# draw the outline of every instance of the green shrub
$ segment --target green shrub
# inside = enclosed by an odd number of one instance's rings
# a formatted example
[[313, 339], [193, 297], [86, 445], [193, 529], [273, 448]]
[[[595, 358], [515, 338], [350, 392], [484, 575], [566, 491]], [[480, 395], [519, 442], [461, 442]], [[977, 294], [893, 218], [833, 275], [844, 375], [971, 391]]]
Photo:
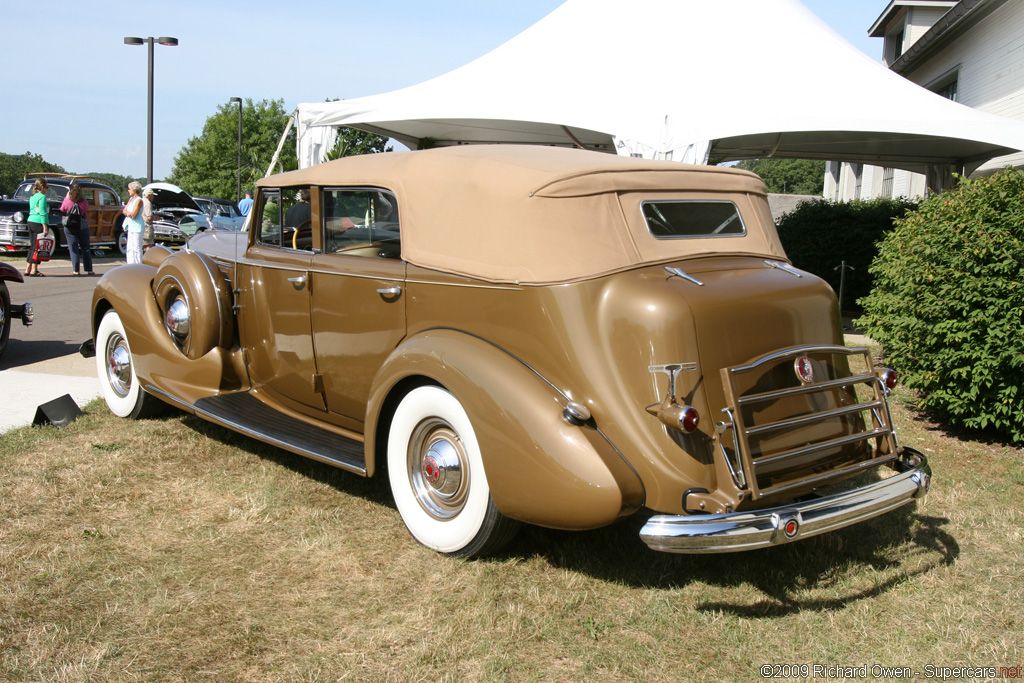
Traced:
[[845, 261], [853, 270], [847, 269], [842, 305], [849, 309], [856, 301], [870, 292], [871, 282], [869, 268], [877, 253], [877, 244], [893, 226], [893, 219], [902, 216], [917, 205], [902, 199], [880, 199], [869, 201], [837, 202], [822, 199], [803, 203], [779, 220], [778, 230], [784, 249], [795, 266], [823, 278], [839, 294], [841, 271], [836, 269]]
[[971, 181], [962, 179], [957, 188], [923, 202], [917, 211], [906, 215], [886, 238], [871, 271], [875, 279], [875, 289], [861, 301], [865, 314], [858, 322], [871, 337], [882, 344], [892, 366], [901, 373], [904, 383], [921, 391], [921, 405], [947, 417], [954, 424], [976, 429], [994, 429], [1018, 441], [1024, 441], [1024, 204], [1024, 171], [1007, 169], [992, 176]]

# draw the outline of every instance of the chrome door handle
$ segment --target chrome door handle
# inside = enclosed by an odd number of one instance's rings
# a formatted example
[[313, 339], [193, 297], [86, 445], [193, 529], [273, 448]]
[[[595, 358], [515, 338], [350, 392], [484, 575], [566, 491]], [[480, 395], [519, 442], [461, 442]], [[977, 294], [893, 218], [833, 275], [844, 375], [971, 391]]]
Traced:
[[289, 283], [290, 282], [296, 284], [303, 284], [306, 280], [306, 276], [298, 276], [296, 277], [291, 277], [287, 279]]
[[376, 290], [379, 294], [387, 296], [395, 296], [401, 293], [401, 286], [392, 286], [394, 287], [383, 288], [379, 288]]

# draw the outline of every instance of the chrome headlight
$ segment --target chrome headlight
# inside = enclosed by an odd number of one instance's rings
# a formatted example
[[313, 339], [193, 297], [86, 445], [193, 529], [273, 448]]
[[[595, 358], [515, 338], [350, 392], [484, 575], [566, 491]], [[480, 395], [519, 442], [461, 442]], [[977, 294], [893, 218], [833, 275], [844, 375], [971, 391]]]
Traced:
[[190, 332], [190, 309], [184, 298], [178, 297], [171, 304], [167, 309], [164, 319], [165, 328], [167, 329], [171, 336], [179, 345], [183, 345], [187, 342]]
[[13, 213], [13, 221], [17, 223], [25, 222], [26, 218], [24, 213], [20, 211]]

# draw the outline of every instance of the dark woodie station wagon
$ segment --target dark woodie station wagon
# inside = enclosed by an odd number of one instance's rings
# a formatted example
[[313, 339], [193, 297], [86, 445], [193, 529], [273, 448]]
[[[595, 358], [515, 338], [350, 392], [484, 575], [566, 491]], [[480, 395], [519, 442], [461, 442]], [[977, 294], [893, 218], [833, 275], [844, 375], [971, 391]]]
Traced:
[[93, 323], [97, 365], [107, 403], [118, 416], [139, 417], [158, 400], [296, 453], [363, 475], [388, 477], [400, 515], [416, 540], [437, 551], [471, 557], [495, 551], [524, 523], [564, 529], [593, 529], [636, 514], [644, 517], [641, 539], [654, 550], [687, 553], [745, 550], [791, 541], [870, 519], [925, 495], [931, 476], [924, 456], [896, 441], [886, 400], [896, 376], [873, 365], [866, 349], [845, 347], [835, 294], [824, 282], [790, 265], [775, 233], [762, 181], [749, 172], [532, 146], [469, 146], [348, 158], [260, 180], [247, 233], [200, 233], [180, 252], [151, 248], [142, 263], [110, 270], [94, 292]]

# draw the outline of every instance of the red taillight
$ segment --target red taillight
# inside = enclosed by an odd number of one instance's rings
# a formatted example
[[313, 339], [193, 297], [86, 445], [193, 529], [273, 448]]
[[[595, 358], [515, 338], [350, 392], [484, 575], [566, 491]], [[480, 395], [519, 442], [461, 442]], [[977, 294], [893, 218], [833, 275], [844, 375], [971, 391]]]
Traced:
[[879, 371], [879, 377], [884, 387], [891, 392], [898, 384], [898, 377], [896, 372], [890, 369], [884, 369]]
[[681, 430], [685, 433], [689, 434], [696, 430], [700, 421], [700, 417], [698, 412], [694, 407], [687, 406], [682, 411], [679, 417], [679, 425]]

